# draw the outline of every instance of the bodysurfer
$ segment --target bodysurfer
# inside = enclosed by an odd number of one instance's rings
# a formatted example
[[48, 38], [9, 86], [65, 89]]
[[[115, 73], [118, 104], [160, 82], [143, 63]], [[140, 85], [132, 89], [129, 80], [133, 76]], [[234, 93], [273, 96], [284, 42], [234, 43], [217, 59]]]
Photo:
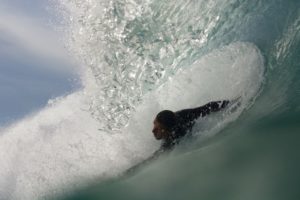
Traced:
[[[149, 162], [157, 158], [160, 154], [166, 150], [172, 149], [184, 136], [191, 132], [196, 120], [200, 117], [203, 117], [210, 114], [210, 113], [219, 111], [228, 106], [230, 101], [226, 100], [221, 100], [223, 101], [218, 101], [210, 102], [202, 106], [196, 108], [190, 109], [186, 109], [175, 112], [168, 110], [164, 110], [158, 113], [154, 121], [154, 126], [152, 131], [154, 136], [157, 140], [163, 140], [162, 147], [151, 156], [151, 157], [126, 171], [125, 175], [129, 175], [137, 170]], [[235, 102], [236, 100], [231, 101]]]
[[212, 112], [216, 112], [221, 110], [229, 104], [229, 100], [225, 100], [219, 101], [210, 102], [202, 106], [196, 108], [190, 109], [186, 109], [175, 112], [168, 110], [164, 110], [158, 113], [154, 121], [154, 126], [152, 131], [154, 136], [157, 140], [163, 140], [163, 142], [160, 150], [165, 150], [170, 149], [176, 144], [177, 144], [182, 137], [191, 132], [196, 120], [200, 117], [203, 117], [210, 114]]

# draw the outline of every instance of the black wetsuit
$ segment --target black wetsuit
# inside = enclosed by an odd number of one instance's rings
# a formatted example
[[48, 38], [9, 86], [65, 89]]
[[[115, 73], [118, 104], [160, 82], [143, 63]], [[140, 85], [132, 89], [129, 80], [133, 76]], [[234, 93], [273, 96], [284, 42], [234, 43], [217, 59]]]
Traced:
[[228, 105], [229, 101], [227, 100], [222, 100], [224, 101], [220, 101], [210, 102], [200, 107], [195, 108], [191, 109], [186, 109], [175, 112], [176, 120], [176, 124], [171, 133], [171, 135], [169, 139], [164, 141], [162, 148], [163, 150], [172, 148], [175, 144], [179, 142], [179, 139], [186, 135], [188, 133], [190, 133], [194, 125], [197, 118], [206, 116], [212, 112], [216, 112], [224, 108]]
[[176, 124], [174, 128], [172, 130], [171, 135], [168, 140], [164, 140], [164, 141], [160, 149], [155, 152], [151, 157], [147, 159], [135, 166], [126, 171], [125, 175], [130, 175], [149, 162], [159, 157], [159, 155], [167, 150], [171, 150], [174, 145], [178, 143], [182, 137], [183, 137], [187, 134], [190, 133], [195, 123], [195, 120], [200, 117], [204, 117], [212, 112], [216, 112], [224, 108], [228, 105], [229, 101], [227, 100], [222, 100], [224, 101], [220, 101], [210, 102], [200, 107], [195, 108], [191, 109], [186, 109], [175, 112]]

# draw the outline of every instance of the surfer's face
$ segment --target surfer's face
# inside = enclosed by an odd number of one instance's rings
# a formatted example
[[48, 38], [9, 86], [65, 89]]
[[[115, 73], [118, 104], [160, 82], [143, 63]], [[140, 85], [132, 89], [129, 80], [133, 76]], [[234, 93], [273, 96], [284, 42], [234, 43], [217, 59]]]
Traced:
[[168, 134], [168, 132], [162, 124], [160, 123], [155, 119], [153, 123], [154, 125], [152, 132], [153, 132], [155, 138], [158, 140], [167, 138]]

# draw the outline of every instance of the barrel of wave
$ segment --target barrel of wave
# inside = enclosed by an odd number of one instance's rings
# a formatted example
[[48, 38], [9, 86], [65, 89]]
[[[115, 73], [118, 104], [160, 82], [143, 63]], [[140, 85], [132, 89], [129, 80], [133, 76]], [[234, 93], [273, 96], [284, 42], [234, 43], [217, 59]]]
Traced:
[[236, 112], [229, 116], [225, 121], [228, 122], [235, 120], [245, 109], [252, 105], [262, 87], [264, 79], [264, 59], [259, 50], [254, 44], [245, 42], [236, 42], [220, 48], [204, 56], [193, 64], [193, 65], [181, 68], [176, 75], [170, 77], [168, 81], [156, 90], [147, 94], [144, 98], [143, 104], [138, 107], [137, 111], [131, 120], [129, 127], [136, 130], [151, 129], [151, 121], [156, 114], [163, 109], [167, 109], [175, 111], [183, 109], [196, 107], [204, 104], [210, 101], [226, 99], [235, 99], [241, 96], [240, 105]]

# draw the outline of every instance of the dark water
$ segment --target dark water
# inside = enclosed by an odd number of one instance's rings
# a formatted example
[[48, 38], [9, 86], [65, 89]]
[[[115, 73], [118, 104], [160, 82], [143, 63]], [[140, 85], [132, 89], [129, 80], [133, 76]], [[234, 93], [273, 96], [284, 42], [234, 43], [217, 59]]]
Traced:
[[[206, 34], [204, 42], [194, 46], [191, 42], [176, 46], [177, 50], [186, 54], [182, 60], [173, 58], [182, 66], [195, 60], [211, 50], [235, 41], [245, 41], [253, 43], [259, 48], [264, 56], [266, 69], [264, 85], [260, 94], [253, 105], [240, 116], [237, 120], [226, 127], [217, 135], [205, 140], [198, 138], [185, 142], [172, 152], [141, 168], [131, 175], [93, 184], [87, 188], [75, 192], [65, 199], [170, 199], [241, 200], [296, 200], [300, 198], [300, 174], [298, 170], [300, 166], [299, 155], [300, 145], [300, 42], [300, 2], [291, 0], [215, 1], [179, 1], [174, 2], [153, 0], [147, 3], [141, 1], [142, 7], [151, 8], [151, 11], [127, 23], [127, 45], [140, 45], [141, 53], [148, 54], [155, 50], [143, 48], [148, 44], [153, 46], [170, 44], [174, 38], [181, 39], [186, 36], [187, 40], [192, 41], [201, 34]], [[162, 29], [170, 32], [164, 43], [157, 44], [153, 42]], [[126, 1], [116, 1], [115, 16], [121, 11]], [[218, 15], [218, 19], [212, 28], [208, 28]]]

